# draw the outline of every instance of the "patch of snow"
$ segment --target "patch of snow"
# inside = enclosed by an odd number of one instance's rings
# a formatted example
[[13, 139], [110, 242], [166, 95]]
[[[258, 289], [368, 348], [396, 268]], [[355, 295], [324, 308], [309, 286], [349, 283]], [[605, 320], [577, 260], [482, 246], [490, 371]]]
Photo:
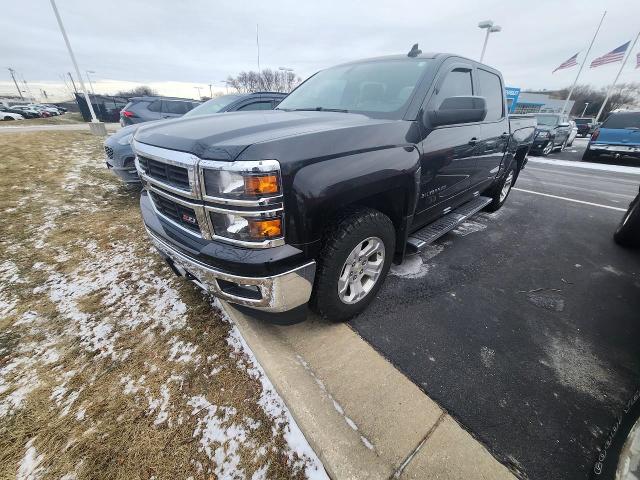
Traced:
[[494, 364], [495, 354], [494, 350], [486, 346], [481, 347], [480, 355], [482, 363], [486, 368], [492, 368]]
[[427, 275], [431, 266], [425, 263], [420, 255], [413, 255], [411, 256], [407, 256], [400, 265], [392, 265], [389, 274], [395, 276], [412, 279], [421, 278]]
[[39, 455], [33, 444], [35, 439], [34, 437], [26, 443], [26, 452], [19, 465], [16, 480], [37, 480], [43, 477], [45, 472], [44, 468], [39, 465], [43, 460], [43, 455]]
[[487, 225], [479, 222], [469, 220], [464, 222], [463, 222], [455, 228], [451, 233], [462, 236], [465, 236], [471, 233], [475, 233], [476, 232], [485, 230], [487, 227]]
[[608, 266], [603, 267], [603, 270], [613, 274], [617, 276], [623, 276], [624, 274], [623, 272], [610, 265], [606, 265]]
[[262, 391], [259, 405], [277, 422], [286, 422], [288, 427], [285, 436], [289, 448], [301, 458], [306, 458], [305, 473], [310, 480], [326, 480], [328, 477], [320, 460], [312, 449], [286, 406], [278, 394], [250, 348], [218, 299], [214, 299], [214, 304], [220, 311], [224, 319], [230, 323], [231, 327], [227, 340], [237, 353], [243, 353], [249, 360], [250, 364], [246, 370], [253, 376], [257, 375], [262, 385]]
[[614, 172], [640, 175], [640, 168], [636, 167], [606, 164], [586, 162], [582, 162], [562, 160], [558, 159], [558, 160], [540, 157], [529, 156], [528, 161], [532, 163], [536, 163], [549, 164], [558, 166], [579, 168], [580, 169], [585, 169]]

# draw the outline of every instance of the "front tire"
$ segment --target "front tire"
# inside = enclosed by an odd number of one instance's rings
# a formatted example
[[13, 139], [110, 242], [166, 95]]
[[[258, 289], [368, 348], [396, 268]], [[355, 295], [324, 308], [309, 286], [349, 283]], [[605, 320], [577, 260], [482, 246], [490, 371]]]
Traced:
[[634, 248], [640, 247], [640, 192], [631, 203], [628, 210], [623, 217], [614, 235], [614, 241], [620, 245], [625, 247]]
[[509, 169], [499, 182], [492, 188], [491, 194], [492, 202], [485, 207], [485, 211], [494, 212], [501, 208], [504, 205], [514, 183], [516, 178], [516, 170], [512, 164]]
[[310, 302], [311, 307], [324, 318], [334, 321], [345, 321], [363, 311], [373, 299], [380, 288], [389, 270], [395, 249], [395, 229], [390, 219], [379, 211], [366, 208], [351, 211], [341, 216], [325, 237], [324, 246], [318, 260], [314, 289]]

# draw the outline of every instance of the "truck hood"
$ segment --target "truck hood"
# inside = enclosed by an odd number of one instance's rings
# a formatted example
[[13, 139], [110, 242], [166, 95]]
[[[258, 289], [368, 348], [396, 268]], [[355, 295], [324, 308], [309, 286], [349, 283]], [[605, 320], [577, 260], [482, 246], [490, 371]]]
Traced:
[[152, 146], [191, 153], [203, 159], [234, 161], [247, 147], [256, 144], [266, 143], [286, 138], [331, 131], [352, 129], [354, 143], [358, 143], [357, 131], [391, 123], [399, 123], [395, 120], [375, 119], [359, 114], [319, 111], [290, 112], [277, 110], [273, 111], [234, 112], [177, 119], [146, 127], [136, 132], [135, 140]]
[[640, 130], [631, 128], [621, 129], [616, 129], [600, 128], [599, 131], [600, 132], [596, 140], [593, 141], [594, 144], [602, 143], [606, 144], [631, 145], [636, 145], [640, 144]]

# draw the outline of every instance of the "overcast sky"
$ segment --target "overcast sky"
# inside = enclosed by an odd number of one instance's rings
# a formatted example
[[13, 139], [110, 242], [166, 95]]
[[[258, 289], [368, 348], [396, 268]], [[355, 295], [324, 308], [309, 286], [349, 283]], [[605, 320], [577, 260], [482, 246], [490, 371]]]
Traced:
[[[526, 88], [558, 88], [572, 83], [578, 67], [551, 74], [554, 68], [580, 50], [581, 62], [605, 7], [607, 15], [589, 58], [599, 56], [634, 38], [640, 28], [640, 0], [537, 0], [521, 1], [499, 0], [464, 0], [434, 1], [374, 0], [351, 2], [343, 0], [247, 1], [112, 0], [101, 2], [86, 0], [58, 0], [57, 4], [82, 70], [94, 70], [95, 90], [106, 93], [114, 91], [130, 82], [153, 85], [165, 94], [196, 95], [195, 85], [217, 84], [218, 89], [224, 88], [220, 81], [243, 70], [257, 69], [256, 23], [260, 30], [260, 62], [262, 68], [291, 67], [303, 78], [320, 69], [353, 59], [405, 52], [417, 41], [423, 51], [446, 51], [478, 59], [485, 33], [476, 26], [480, 20], [493, 19], [503, 30], [491, 36], [484, 62], [501, 69], [508, 85]], [[60, 75], [73, 69], [48, 0], [3, 0], [0, 22], [2, 67], [12, 66], [35, 89], [62, 92]], [[591, 70], [587, 65], [579, 82], [602, 85], [612, 81], [620, 65], [610, 65]], [[620, 82], [640, 81], [640, 69], [635, 69], [635, 54], [640, 51], [639, 41]], [[0, 80], [0, 94], [15, 92], [5, 68]]]

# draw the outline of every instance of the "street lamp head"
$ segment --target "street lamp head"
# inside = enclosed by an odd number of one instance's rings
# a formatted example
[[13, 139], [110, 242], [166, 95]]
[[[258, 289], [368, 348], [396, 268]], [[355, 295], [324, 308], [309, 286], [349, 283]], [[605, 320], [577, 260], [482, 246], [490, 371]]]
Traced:
[[501, 30], [501, 26], [495, 25], [489, 28], [489, 32], [493, 32], [492, 33], [496, 32], [500, 32]]
[[478, 27], [483, 29], [487, 28], [491, 28], [493, 25], [494, 24], [492, 20], [485, 20], [487, 21], [482, 21], [478, 23]]

